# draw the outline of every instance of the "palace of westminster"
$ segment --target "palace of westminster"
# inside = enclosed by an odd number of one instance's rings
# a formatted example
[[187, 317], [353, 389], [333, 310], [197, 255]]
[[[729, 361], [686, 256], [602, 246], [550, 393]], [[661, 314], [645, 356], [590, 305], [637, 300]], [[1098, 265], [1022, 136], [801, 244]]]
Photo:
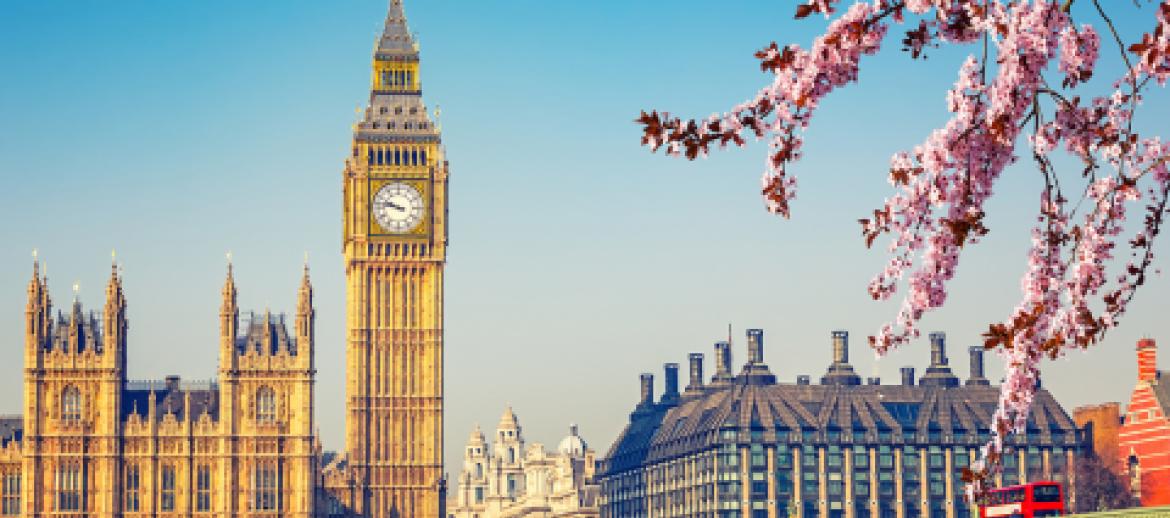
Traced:
[[[346, 280], [345, 450], [337, 454], [323, 452], [314, 424], [315, 341], [313, 288], [307, 264], [297, 290], [295, 315], [241, 312], [231, 266], [227, 267], [219, 316], [218, 372], [211, 383], [127, 380], [128, 305], [117, 264], [111, 270], [101, 312], [85, 311], [75, 298], [68, 310], [55, 312], [47, 281], [35, 260], [27, 289], [22, 416], [0, 419], [0, 517], [286, 517], [357, 518], [635, 517], [808, 518], [959, 518], [976, 512], [960, 497], [960, 473], [987, 437], [998, 390], [983, 376], [981, 351], [972, 350], [972, 374], [964, 384], [949, 370], [942, 334], [932, 336], [931, 364], [917, 383], [912, 369], [904, 369], [901, 385], [857, 377], [848, 361], [847, 333], [833, 333], [833, 361], [818, 385], [803, 375], [793, 384], [780, 383], [763, 360], [763, 331], [749, 330], [747, 363], [734, 375], [729, 343], [716, 343], [714, 376], [704, 379], [701, 353], [690, 354], [690, 383], [680, 392], [677, 364], [667, 363], [662, 397], [655, 401], [652, 375], [642, 375], [642, 395], [625, 428], [602, 459], [596, 459], [574, 428], [554, 453], [523, 441], [518, 421], [509, 407], [489, 445], [478, 427], [471, 433], [450, 505], [443, 465], [443, 321], [449, 173], [439, 130], [422, 101], [418, 48], [407, 26], [401, 0], [390, 0], [388, 17], [373, 54], [370, 101], [355, 131], [341, 177], [343, 250]], [[1002, 483], [1046, 478], [1069, 482], [1075, 455], [1087, 449], [1085, 437], [1051, 395], [1041, 389], [1026, 431], [1010, 443]]]
[[172, 377], [160, 382], [127, 380], [128, 306], [117, 265], [110, 274], [101, 313], [86, 312], [76, 299], [68, 311], [55, 313], [46, 280], [35, 263], [28, 285], [25, 326], [23, 416], [0, 420], [0, 515], [33, 517], [196, 516], [235, 517], [361, 516], [371, 518], [444, 517], [447, 486], [442, 472], [443, 388], [443, 292], [447, 237], [447, 167], [439, 132], [422, 101], [418, 49], [406, 23], [402, 0], [391, 0], [384, 29], [373, 52], [371, 97], [363, 118], [354, 128], [351, 154], [346, 158], [341, 179], [346, 290], [346, 451], [325, 461], [313, 420], [315, 364], [313, 290], [307, 265], [298, 288], [295, 316], [247, 313], [243, 322], [230, 263], [223, 286], [216, 381], [194, 385]]

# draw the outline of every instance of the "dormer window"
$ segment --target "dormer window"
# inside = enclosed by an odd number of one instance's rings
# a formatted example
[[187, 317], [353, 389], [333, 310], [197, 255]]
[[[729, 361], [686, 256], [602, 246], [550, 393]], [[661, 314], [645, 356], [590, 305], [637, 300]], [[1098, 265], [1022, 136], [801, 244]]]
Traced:
[[80, 391], [75, 387], [70, 386], [65, 389], [62, 398], [61, 419], [68, 423], [75, 423], [80, 422], [81, 418], [82, 404]]
[[268, 387], [261, 387], [257, 393], [256, 406], [256, 419], [259, 424], [274, 424], [276, 421], [276, 396], [274, 390]]

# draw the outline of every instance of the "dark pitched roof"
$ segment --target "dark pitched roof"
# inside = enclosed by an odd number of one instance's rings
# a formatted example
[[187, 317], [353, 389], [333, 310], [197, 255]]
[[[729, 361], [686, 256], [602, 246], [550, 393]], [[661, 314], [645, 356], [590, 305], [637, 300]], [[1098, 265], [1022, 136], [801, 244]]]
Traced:
[[248, 351], [262, 351], [266, 354], [275, 354], [282, 349], [286, 349], [295, 356], [297, 349], [295, 341], [289, 334], [285, 322], [285, 314], [274, 315], [267, 313], [261, 315], [250, 313], [249, 321], [242, 334], [236, 338], [236, 347], [238, 352], [242, 354]]
[[[174, 414], [177, 421], [195, 420], [207, 412], [213, 421], [218, 420], [218, 389], [215, 383], [183, 383], [175, 378], [162, 381], [129, 382], [122, 396], [122, 420], [135, 413], [146, 418], [149, 412], [150, 398], [154, 396], [156, 407], [156, 420], [160, 421], [168, 414]], [[190, 415], [186, 415], [186, 399], [189, 394], [191, 399]]]
[[23, 416], [5, 416], [0, 418], [0, 447], [6, 447], [11, 441], [21, 442], [23, 434]]
[[[710, 387], [700, 396], [685, 397], [677, 406], [655, 405], [651, 408], [635, 412], [607, 455], [602, 472], [613, 473], [709, 449], [718, 443], [720, 430], [731, 427], [746, 435], [753, 429], [762, 434], [762, 442], [850, 443], [856, 439], [866, 444], [901, 444], [900, 434], [907, 431], [938, 436], [920, 436], [907, 444], [978, 444], [980, 433], [986, 433], [997, 405], [999, 389], [991, 386], [819, 385], [738, 383], [730, 386]], [[1062, 441], [1075, 441], [1075, 424], [1047, 391], [1039, 390], [1028, 423], [1029, 431], [1036, 435], [1028, 441], [1052, 442], [1054, 431]]]

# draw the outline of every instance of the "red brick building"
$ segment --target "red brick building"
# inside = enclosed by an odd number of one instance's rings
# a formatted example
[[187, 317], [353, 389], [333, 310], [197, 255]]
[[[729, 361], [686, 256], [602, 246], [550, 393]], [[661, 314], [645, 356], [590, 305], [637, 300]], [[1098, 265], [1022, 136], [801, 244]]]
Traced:
[[1123, 422], [1118, 432], [1117, 446], [1120, 464], [1128, 474], [1135, 493], [1140, 492], [1142, 506], [1170, 505], [1170, 372], [1158, 371], [1156, 363], [1156, 345], [1153, 339], [1143, 339], [1137, 343], [1138, 379], [1131, 396]]

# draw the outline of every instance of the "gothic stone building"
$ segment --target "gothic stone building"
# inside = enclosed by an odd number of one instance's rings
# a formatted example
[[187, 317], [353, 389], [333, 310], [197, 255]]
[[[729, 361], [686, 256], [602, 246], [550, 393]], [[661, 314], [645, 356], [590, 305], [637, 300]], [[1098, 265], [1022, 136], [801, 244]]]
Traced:
[[432, 120], [422, 99], [419, 49], [409, 29], [401, 0], [391, 0], [383, 32], [375, 44], [369, 101], [361, 121], [355, 125], [351, 149], [342, 171], [342, 248], [345, 260], [347, 302], [346, 325], [346, 447], [344, 455], [330, 462], [324, 475], [330, 514], [377, 518], [444, 517], [445, 485], [443, 470], [443, 298], [447, 244], [447, 186], [449, 173], [438, 125]]
[[[642, 398], [600, 467], [602, 517], [724, 517], [959, 518], [976, 515], [962, 495], [961, 469], [970, 463], [987, 439], [999, 391], [983, 377], [982, 348], [972, 348], [971, 376], [964, 385], [949, 369], [943, 333], [931, 334], [931, 364], [917, 381], [912, 368], [903, 368], [901, 385], [883, 385], [873, 377], [864, 384], [848, 362], [847, 332], [833, 332], [833, 361], [818, 385], [801, 375], [795, 384], [778, 383], [763, 360], [763, 332], [748, 330], [748, 360], [739, 375], [732, 374], [729, 343], [716, 343], [716, 371], [709, 383], [703, 379], [701, 353], [690, 355], [690, 383], [680, 395], [677, 364], [666, 364], [664, 394], [654, 402], [652, 374], [642, 374]], [[1071, 419], [1046, 390], [1039, 390], [1025, 432], [1009, 438], [1000, 485], [1041, 480], [1068, 481], [1076, 452], [1084, 445]]]
[[253, 315], [241, 329], [236, 289], [230, 266], [221, 296], [218, 381], [207, 383], [186, 383], [174, 377], [161, 381], [134, 381], [126, 379], [128, 307], [116, 266], [109, 279], [103, 312], [85, 312], [77, 299], [67, 314], [54, 314], [47, 281], [35, 265], [27, 290], [23, 418], [0, 418], [0, 515], [75, 517], [284, 516], [306, 518], [314, 514], [314, 487], [317, 451], [313, 420], [314, 338], [313, 292], [306, 266], [298, 293], [296, 314], [290, 333], [283, 316]]

